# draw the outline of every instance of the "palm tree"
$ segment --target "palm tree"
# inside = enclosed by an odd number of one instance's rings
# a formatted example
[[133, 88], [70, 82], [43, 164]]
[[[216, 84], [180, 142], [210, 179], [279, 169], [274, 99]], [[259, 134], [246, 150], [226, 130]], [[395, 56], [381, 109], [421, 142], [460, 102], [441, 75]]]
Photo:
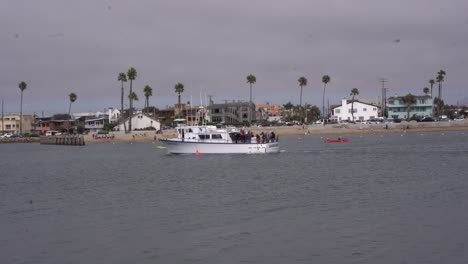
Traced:
[[428, 94], [430, 90], [429, 89], [428, 87], [424, 87], [423, 90], [423, 91], [425, 94], [426, 96]]
[[447, 73], [443, 70], [441, 70], [437, 73], [436, 82], [438, 82], [438, 96], [441, 100], [442, 98], [442, 82], [444, 82], [444, 78], [446, 74]]
[[444, 106], [444, 101], [441, 99], [437, 97], [434, 100], [434, 105], [436, 106], [437, 112], [437, 116], [440, 116], [442, 114], [442, 110]]
[[359, 92], [358, 88], [353, 88], [351, 91], [352, 99], [351, 110], [352, 118], [353, 123], [354, 121], [354, 102], [355, 96], [359, 94]]
[[[324, 119], [325, 116], [324, 102], [325, 94], [325, 89], [328, 82], [330, 82], [330, 77], [328, 75], [324, 75], [322, 78], [322, 81], [324, 85], [323, 86], [323, 92], [322, 109], [322, 116], [324, 120], [325, 118]], [[325, 124], [325, 122], [322, 123]]]
[[410, 93], [401, 98], [403, 103], [406, 105], [407, 109], [407, 120], [411, 119], [410, 118], [410, 112], [411, 106], [415, 104], [416, 102], [416, 97]]
[[248, 110], [248, 118], [249, 124], [251, 121], [251, 106], [250, 106], [252, 103], [252, 86], [255, 82], [256, 84], [256, 78], [253, 74], [249, 74], [246, 78], [247, 79], [247, 83], [249, 83], [250, 87], [250, 99], [249, 103], [250, 103]]
[[307, 86], [307, 82], [308, 82], [306, 78], [304, 77], [300, 77], [298, 80], [300, 88], [301, 88], [300, 95], [300, 104], [302, 107], [302, 96], [303, 86]]
[[77, 99], [77, 95], [74, 93], [70, 93], [69, 96], [69, 102], [70, 100], [68, 115], [70, 119], [71, 115], [70, 117], [71, 110], [71, 107], [72, 103], [76, 101]]
[[22, 106], [23, 96], [23, 92], [27, 87], [27, 83], [23, 81], [21, 82], [20, 82], [18, 86], [21, 92], [20, 109], [20, 134], [22, 134]]
[[121, 83], [121, 114], [123, 114], [124, 108], [124, 82], [127, 82], [127, 77], [125, 73], [124, 72], [120, 72], [118, 76], [118, 81], [122, 82]]
[[147, 85], [145, 86], [143, 92], [144, 90], [145, 101], [146, 99], [145, 103], [145, 107], [148, 112], [149, 104], [149, 97], [152, 96], [152, 88], [148, 85]]
[[431, 98], [433, 98], [433, 86], [435, 83], [436, 82], [432, 79], [429, 80], [430, 88]]
[[[132, 93], [133, 95], [132, 84], [133, 80], [135, 80], [137, 76], [137, 72], [135, 68], [131, 67], [127, 72], [127, 76], [128, 80], [130, 80], [129, 99], [129, 117], [130, 119], [132, 118], [133, 114], [133, 99]], [[128, 131], [131, 132], [132, 130], [132, 124], [131, 120], [130, 120], [129, 124], [129, 128]]]
[[129, 95], [129, 97], [128, 95], [129, 100], [133, 101], [137, 101], [139, 100], [137, 95], [136, 93], [132, 91]]
[[181, 100], [181, 93], [185, 92], [184, 91], [184, 85], [180, 82], [175, 85], [175, 91], [178, 95], [178, 109], [179, 109], [178, 113], [180, 116], [181, 109], [180, 111], [181, 106], [180, 108]]
[[433, 90], [433, 86], [435, 83], [434, 79], [431, 79], [429, 80], [430, 88], [431, 97], [432, 101], [431, 99], [432, 103], [432, 116], [434, 112], [434, 101]]

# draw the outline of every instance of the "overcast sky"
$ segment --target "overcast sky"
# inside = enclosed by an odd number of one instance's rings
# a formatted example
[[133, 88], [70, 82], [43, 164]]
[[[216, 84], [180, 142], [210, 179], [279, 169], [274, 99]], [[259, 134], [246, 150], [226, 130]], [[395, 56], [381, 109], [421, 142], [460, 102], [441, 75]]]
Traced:
[[378, 79], [383, 77], [388, 79], [389, 95], [410, 93], [422, 95], [422, 90], [441, 68], [447, 72], [443, 93], [445, 101], [452, 104], [468, 102], [467, 76], [468, 72], [468, 0], [394, 0], [390, 1], [370, 0], [186, 0], [182, 1], [172, 0], [2, 0], [0, 4], [0, 98], [5, 99], [5, 112], [19, 112], [19, 82], [25, 80], [29, 85], [24, 94], [24, 111], [28, 113], [68, 112], [68, 94], [73, 91], [79, 96], [73, 107], [74, 111], [102, 110], [107, 107], [120, 107], [120, 86], [116, 75], [132, 66], [139, 72], [133, 87], [140, 98], [137, 107], [143, 106], [143, 86], [150, 85], [153, 89], [152, 105], [163, 107], [178, 102], [173, 86], [178, 82], [184, 83], [186, 88], [182, 98], [199, 104], [200, 92], [212, 95], [215, 102], [230, 100], [248, 100], [250, 94], [245, 75], [252, 73], [258, 78], [252, 94], [256, 102], [285, 103], [289, 101], [299, 103], [299, 88], [297, 79], [304, 75], [310, 83], [304, 90], [303, 101], [321, 106], [322, 75], [329, 74], [332, 80], [327, 87], [326, 96], [332, 105], [348, 95], [354, 86], [360, 89], [360, 98], [375, 98], [380, 95]]

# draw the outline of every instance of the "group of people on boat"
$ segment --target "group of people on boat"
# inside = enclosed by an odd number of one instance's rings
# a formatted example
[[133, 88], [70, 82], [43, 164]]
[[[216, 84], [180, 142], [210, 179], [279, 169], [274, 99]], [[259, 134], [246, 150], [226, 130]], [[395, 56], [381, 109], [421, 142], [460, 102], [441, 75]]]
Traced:
[[272, 142], [276, 142], [278, 138], [277, 137], [273, 131], [272, 131], [268, 133], [262, 131], [260, 134], [255, 134], [255, 136], [253, 132], [249, 130], [247, 131], [243, 131], [245, 130], [241, 129], [240, 132], [235, 134], [231, 136], [234, 143], [252, 143], [252, 138], [255, 137], [255, 143], [260, 144], [268, 143]]

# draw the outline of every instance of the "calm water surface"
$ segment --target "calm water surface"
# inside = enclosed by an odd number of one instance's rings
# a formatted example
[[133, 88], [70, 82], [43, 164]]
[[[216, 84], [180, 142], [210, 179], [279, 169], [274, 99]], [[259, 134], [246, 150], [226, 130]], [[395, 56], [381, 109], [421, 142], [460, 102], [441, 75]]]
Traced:
[[268, 155], [168, 155], [155, 144], [96, 144], [83, 147], [45, 146], [34, 144], [0, 144], [0, 263], [468, 263], [468, 132], [350, 136], [349, 144], [325, 144], [319, 136], [295, 137], [280, 137], [283, 153]]

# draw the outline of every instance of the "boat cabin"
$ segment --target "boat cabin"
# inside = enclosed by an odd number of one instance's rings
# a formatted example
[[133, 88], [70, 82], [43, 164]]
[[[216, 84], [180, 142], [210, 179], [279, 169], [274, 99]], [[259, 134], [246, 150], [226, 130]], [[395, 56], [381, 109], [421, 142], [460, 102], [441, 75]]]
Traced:
[[238, 134], [240, 135], [240, 133], [235, 131], [228, 131], [228, 129], [219, 129], [215, 126], [180, 126], [176, 128], [178, 134], [178, 138], [184, 141], [188, 141], [192, 142], [196, 141], [211, 142], [217, 142], [228, 143], [233, 142]]

